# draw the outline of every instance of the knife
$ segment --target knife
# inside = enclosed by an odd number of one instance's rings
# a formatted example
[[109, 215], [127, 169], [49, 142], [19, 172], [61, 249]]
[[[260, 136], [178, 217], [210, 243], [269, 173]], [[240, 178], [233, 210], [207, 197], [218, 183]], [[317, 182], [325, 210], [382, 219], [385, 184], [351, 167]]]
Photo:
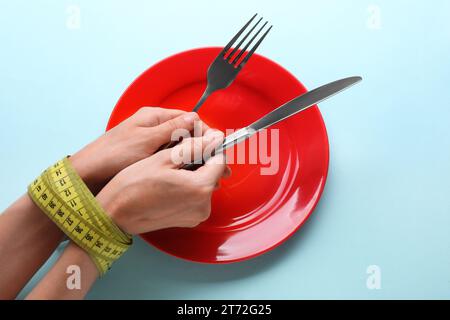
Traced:
[[[217, 148], [211, 155], [212, 156], [225, 150], [239, 143], [248, 139], [256, 133], [290, 117], [307, 109], [319, 103], [356, 84], [363, 79], [360, 77], [350, 77], [329, 83], [299, 96], [277, 108], [248, 126], [240, 129], [231, 134], [226, 137], [222, 145]], [[190, 170], [194, 170], [202, 165], [202, 164], [209, 159], [205, 159], [200, 163], [198, 159], [193, 163], [188, 164], [182, 167], [183, 169]]]

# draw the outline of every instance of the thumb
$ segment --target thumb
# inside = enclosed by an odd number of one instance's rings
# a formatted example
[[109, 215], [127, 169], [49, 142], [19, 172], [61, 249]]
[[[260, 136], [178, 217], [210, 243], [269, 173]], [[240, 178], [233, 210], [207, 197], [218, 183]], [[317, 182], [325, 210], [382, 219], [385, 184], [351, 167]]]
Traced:
[[151, 130], [155, 133], [153, 136], [156, 141], [155, 141], [158, 145], [162, 145], [169, 142], [174, 139], [178, 141], [180, 137], [186, 137], [187, 134], [194, 129], [194, 126], [197, 121], [200, 121], [197, 113], [191, 112], [193, 113], [187, 113], [168, 120], [155, 127], [149, 128]]

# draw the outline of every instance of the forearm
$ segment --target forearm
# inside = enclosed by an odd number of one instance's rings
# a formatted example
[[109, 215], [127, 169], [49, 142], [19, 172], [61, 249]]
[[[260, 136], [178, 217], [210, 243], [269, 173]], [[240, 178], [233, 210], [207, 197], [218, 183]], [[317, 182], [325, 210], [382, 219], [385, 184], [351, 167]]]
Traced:
[[63, 234], [53, 222], [36, 206], [28, 195], [23, 195], [0, 216], [0, 299], [14, 299], [20, 291], [52, 253], [63, 238]]
[[[87, 252], [79, 247], [71, 241], [58, 260], [50, 270], [26, 298], [27, 299], [49, 299], [54, 300], [59, 299], [63, 300], [70, 299], [83, 299], [99, 275], [97, 267]], [[72, 157], [72, 164], [80, 175], [83, 178], [89, 177], [83, 174], [83, 171], [73, 157]], [[87, 179], [83, 179], [87, 183], [92, 191], [92, 181], [87, 182]], [[105, 206], [106, 202], [98, 199], [101, 206]]]
[[27, 297], [26, 299], [59, 299], [63, 300], [70, 299], [83, 299], [91, 287], [98, 277], [99, 273], [93, 261], [87, 253], [72, 242], [66, 248], [63, 253], [55, 264], [51, 269]]

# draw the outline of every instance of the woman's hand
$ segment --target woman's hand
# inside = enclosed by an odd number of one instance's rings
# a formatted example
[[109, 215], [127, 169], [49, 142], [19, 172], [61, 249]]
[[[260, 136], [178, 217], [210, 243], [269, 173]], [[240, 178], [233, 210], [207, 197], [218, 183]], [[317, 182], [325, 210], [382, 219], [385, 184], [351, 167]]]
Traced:
[[98, 201], [109, 214], [119, 227], [130, 234], [138, 234], [171, 227], [194, 227], [209, 217], [211, 206], [211, 195], [221, 177], [229, 175], [229, 169], [225, 166], [223, 154], [217, 155], [208, 160], [205, 165], [195, 171], [189, 171], [181, 169], [180, 158], [187, 155], [192, 158], [196, 155], [211, 151], [223, 141], [223, 134], [219, 131], [208, 130], [203, 137], [191, 138], [185, 140], [174, 148], [161, 151], [126, 168], [114, 177], [97, 196]]
[[195, 125], [201, 125], [203, 133], [209, 128], [200, 121], [196, 113], [187, 113], [180, 110], [166, 109], [154, 107], [143, 107], [132, 116], [75, 154], [70, 158], [72, 164], [78, 173], [88, 186], [94, 193], [99, 190], [114, 176], [125, 168], [143, 159], [148, 157], [158, 150], [161, 146], [169, 142], [172, 134], [176, 129], [183, 129], [189, 131], [193, 130]]

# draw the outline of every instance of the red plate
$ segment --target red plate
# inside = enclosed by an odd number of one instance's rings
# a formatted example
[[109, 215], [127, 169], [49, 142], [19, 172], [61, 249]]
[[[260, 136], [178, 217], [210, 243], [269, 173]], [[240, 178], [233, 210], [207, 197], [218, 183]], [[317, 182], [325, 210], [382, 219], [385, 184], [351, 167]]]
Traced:
[[[307, 219], [320, 199], [327, 177], [329, 155], [326, 129], [318, 107], [314, 107], [277, 125], [280, 144], [278, 172], [274, 175], [260, 175], [260, 168], [268, 165], [256, 164], [231, 164], [233, 175], [228, 179], [222, 181], [220, 189], [213, 194], [211, 217], [195, 229], [173, 228], [141, 235], [144, 240], [165, 252], [178, 257], [197, 262], [216, 263], [236, 262], [254, 257], [276, 247], [296, 231]], [[212, 95], [202, 107], [199, 113], [202, 119], [211, 126], [222, 130], [246, 126], [276, 107], [306, 91], [305, 87], [292, 75], [279, 65], [255, 53], [230, 87]], [[179, 53], [160, 62], [146, 71], [135, 80], [119, 100], [110, 118], [107, 129], [112, 128], [143, 106], [158, 106], [191, 110], [206, 86], [206, 72], [209, 65], [219, 52], [220, 48], [202, 48]]]

